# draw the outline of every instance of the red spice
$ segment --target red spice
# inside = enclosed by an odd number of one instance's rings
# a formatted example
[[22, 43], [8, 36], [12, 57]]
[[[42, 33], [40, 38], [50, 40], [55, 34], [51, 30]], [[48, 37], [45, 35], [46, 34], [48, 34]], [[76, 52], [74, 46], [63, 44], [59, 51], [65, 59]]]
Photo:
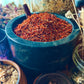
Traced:
[[68, 22], [56, 17], [55, 15], [47, 13], [41, 13], [37, 14], [32, 14], [31, 16], [27, 16], [29, 17], [25, 20], [14, 29], [15, 34], [20, 37], [24, 39], [32, 41], [45, 42], [55, 41], [63, 38], [68, 36], [72, 31], [72, 25], [68, 23]]

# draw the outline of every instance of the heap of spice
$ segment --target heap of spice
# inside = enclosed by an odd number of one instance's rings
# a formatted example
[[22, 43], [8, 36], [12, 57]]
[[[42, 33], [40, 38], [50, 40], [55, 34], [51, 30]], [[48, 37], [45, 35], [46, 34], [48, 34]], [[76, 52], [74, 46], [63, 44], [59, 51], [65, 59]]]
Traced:
[[64, 39], [62, 38], [69, 36], [72, 31], [72, 25], [70, 24], [66, 21], [59, 18], [52, 14], [48, 13], [41, 13], [37, 14], [32, 14], [31, 16], [27, 16], [29, 17], [25, 20], [14, 29], [14, 33], [18, 36], [22, 38], [30, 41], [45, 42], [55, 41], [60, 39]]
[[1, 63], [0, 64], [0, 84], [16, 84], [18, 79], [18, 72], [12, 65], [8, 65]]

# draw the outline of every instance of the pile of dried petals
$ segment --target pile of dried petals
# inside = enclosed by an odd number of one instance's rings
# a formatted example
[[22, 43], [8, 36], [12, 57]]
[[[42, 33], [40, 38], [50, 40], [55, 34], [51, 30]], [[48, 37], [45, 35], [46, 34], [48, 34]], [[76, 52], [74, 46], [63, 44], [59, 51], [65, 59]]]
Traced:
[[63, 38], [69, 36], [72, 31], [72, 25], [70, 24], [66, 21], [56, 17], [55, 15], [48, 13], [40, 13], [38, 14], [32, 14], [31, 16], [27, 16], [29, 17], [25, 20], [14, 29], [14, 33], [18, 36], [24, 39], [32, 41], [42, 42], [46, 42], [55, 41]]

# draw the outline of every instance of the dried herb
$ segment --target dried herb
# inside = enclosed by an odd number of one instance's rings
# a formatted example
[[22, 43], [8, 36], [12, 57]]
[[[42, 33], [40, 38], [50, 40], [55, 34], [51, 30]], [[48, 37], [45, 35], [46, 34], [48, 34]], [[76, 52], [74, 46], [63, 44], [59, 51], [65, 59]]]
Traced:
[[55, 41], [63, 38], [68, 36], [72, 31], [72, 25], [70, 24], [66, 21], [56, 17], [55, 15], [48, 13], [41, 13], [37, 14], [32, 14], [31, 16], [27, 16], [29, 17], [25, 20], [14, 29], [15, 34], [20, 37], [24, 39], [32, 41], [45, 42]]

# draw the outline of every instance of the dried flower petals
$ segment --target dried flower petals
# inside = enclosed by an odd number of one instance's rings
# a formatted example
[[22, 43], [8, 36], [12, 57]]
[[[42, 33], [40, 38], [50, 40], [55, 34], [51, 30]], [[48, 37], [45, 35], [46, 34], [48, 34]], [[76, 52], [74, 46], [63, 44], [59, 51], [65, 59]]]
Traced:
[[32, 14], [31, 16], [27, 16], [29, 17], [25, 20], [14, 29], [15, 34], [20, 37], [24, 39], [32, 41], [45, 42], [55, 41], [63, 38], [68, 36], [72, 31], [72, 25], [68, 23], [68, 22], [56, 17], [55, 15], [48, 13], [41, 13], [37, 14]]

